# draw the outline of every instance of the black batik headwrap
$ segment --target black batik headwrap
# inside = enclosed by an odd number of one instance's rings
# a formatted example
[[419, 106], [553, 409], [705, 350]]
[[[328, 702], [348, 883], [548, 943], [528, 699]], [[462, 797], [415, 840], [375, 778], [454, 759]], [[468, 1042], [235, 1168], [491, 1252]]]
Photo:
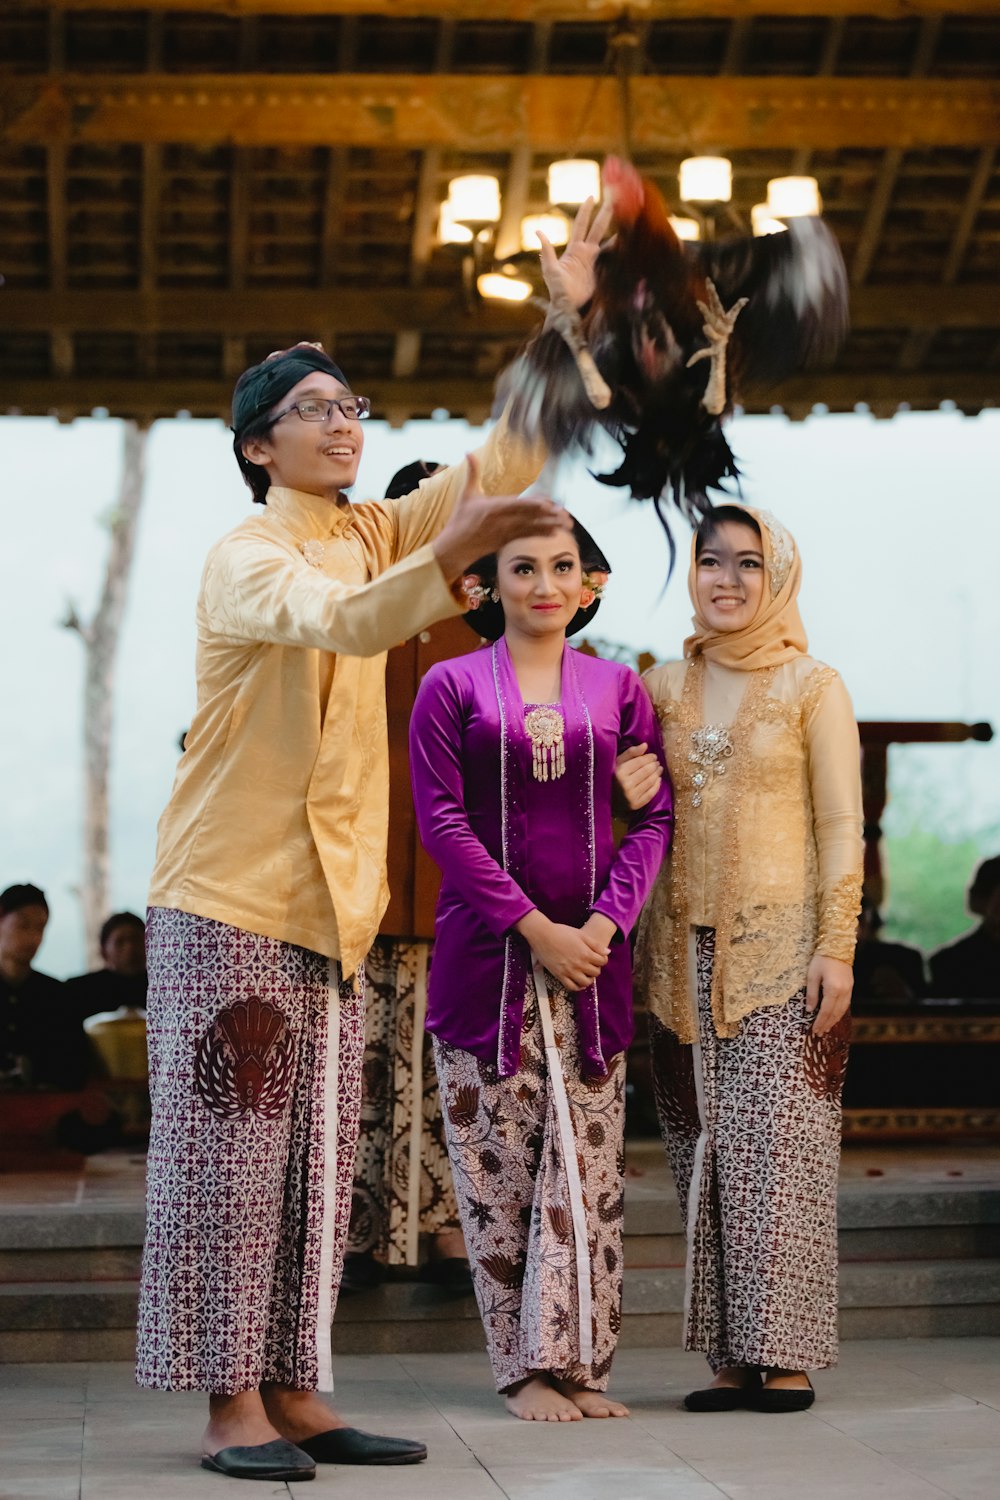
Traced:
[[232, 429], [234, 433], [234, 452], [245, 481], [251, 490], [255, 502], [264, 504], [270, 481], [266, 470], [247, 459], [242, 452], [242, 443], [249, 438], [264, 436], [269, 428], [268, 414], [292, 388], [314, 370], [330, 375], [345, 387], [348, 383], [341, 370], [321, 347], [304, 343], [271, 355], [267, 359], [243, 372], [235, 386], [232, 408]]

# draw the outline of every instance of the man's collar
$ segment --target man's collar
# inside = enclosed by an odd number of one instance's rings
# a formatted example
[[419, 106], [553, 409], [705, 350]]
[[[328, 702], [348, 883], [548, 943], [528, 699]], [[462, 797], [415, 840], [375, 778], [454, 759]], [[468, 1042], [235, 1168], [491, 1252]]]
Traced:
[[314, 538], [324, 540], [341, 535], [352, 522], [352, 505], [342, 494], [337, 502], [322, 496], [284, 487], [271, 487], [267, 493], [267, 511], [277, 515], [293, 534], [303, 540]]

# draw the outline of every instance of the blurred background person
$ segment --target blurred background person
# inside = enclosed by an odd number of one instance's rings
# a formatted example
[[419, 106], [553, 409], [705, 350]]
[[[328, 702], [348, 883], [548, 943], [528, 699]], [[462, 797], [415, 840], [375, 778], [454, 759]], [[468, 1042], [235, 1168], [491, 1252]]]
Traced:
[[1000, 1000], [1000, 855], [985, 860], [978, 866], [969, 889], [967, 900], [970, 913], [980, 919], [979, 926], [964, 936], [936, 951], [930, 958], [931, 982], [933, 996], [944, 999], [983, 1000]]
[[[390, 905], [366, 962], [366, 1036], [360, 1130], [352, 1197], [352, 1212], [341, 1292], [352, 1292], [378, 1285], [387, 1269], [418, 1266], [423, 1248], [429, 1263], [426, 1275], [451, 1291], [471, 1293], [472, 1283], [448, 1157], [431, 1043], [424, 1026], [438, 876], [417, 838], [408, 767], [407, 733], [418, 682], [433, 663], [466, 653], [475, 643], [461, 620], [444, 620], [388, 653], [386, 680], [390, 751], [389, 862]], [[400, 469], [388, 484], [385, 499], [403, 497], [444, 465], [420, 459]]]
[[114, 1012], [123, 1007], [145, 1011], [147, 982], [144, 920], [132, 912], [124, 911], [110, 915], [102, 926], [100, 934], [100, 950], [103, 961], [102, 968], [67, 981], [67, 1000], [82, 1020], [102, 1012]]
[[82, 1085], [86, 1069], [82, 1033], [68, 1011], [63, 984], [33, 967], [33, 961], [43, 941], [50, 911], [44, 892], [32, 883], [10, 885], [0, 897], [0, 1090], [32, 1088], [76, 1089]]
[[883, 920], [875, 902], [866, 896], [862, 900], [862, 907], [858, 922], [858, 937], [855, 955], [853, 1002], [856, 1010], [903, 1007], [923, 999], [927, 990], [923, 956], [918, 949], [903, 944], [887, 942], [880, 937]]

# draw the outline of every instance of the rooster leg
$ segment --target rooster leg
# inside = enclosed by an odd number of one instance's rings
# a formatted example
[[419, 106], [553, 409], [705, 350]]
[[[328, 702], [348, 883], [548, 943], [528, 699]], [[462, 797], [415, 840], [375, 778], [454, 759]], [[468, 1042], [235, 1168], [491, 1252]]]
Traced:
[[726, 312], [713, 283], [709, 278], [706, 283], [708, 300], [697, 304], [705, 320], [702, 331], [709, 342], [707, 347], [696, 352], [687, 362], [688, 369], [705, 358], [710, 360], [709, 380], [701, 403], [710, 415], [720, 415], [726, 407], [726, 349], [737, 319], [749, 299], [741, 298]]
[[564, 340], [572, 354], [589, 400], [596, 409], [604, 410], [611, 404], [612, 392], [600, 373], [586, 343], [579, 315], [566, 294], [560, 290], [552, 294], [549, 304], [537, 303], [546, 309], [546, 327], [554, 329]]

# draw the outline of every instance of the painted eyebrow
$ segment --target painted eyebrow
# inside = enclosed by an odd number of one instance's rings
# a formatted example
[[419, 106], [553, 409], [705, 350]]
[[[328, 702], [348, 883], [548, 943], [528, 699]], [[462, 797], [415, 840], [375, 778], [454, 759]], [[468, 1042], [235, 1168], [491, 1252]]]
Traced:
[[[746, 557], [746, 556], [763, 558], [763, 552], [757, 549], [744, 549], [739, 551], [734, 554], [738, 557]], [[720, 554], [720, 549], [704, 547], [700, 555], [703, 557], [707, 555], [718, 557]]]
[[[523, 554], [517, 555], [509, 560], [513, 563], [518, 563], [523, 562], [534, 563], [538, 560], [536, 556]], [[553, 562], [559, 562], [565, 560], [572, 560], [574, 555], [568, 550], [550, 559]]]

